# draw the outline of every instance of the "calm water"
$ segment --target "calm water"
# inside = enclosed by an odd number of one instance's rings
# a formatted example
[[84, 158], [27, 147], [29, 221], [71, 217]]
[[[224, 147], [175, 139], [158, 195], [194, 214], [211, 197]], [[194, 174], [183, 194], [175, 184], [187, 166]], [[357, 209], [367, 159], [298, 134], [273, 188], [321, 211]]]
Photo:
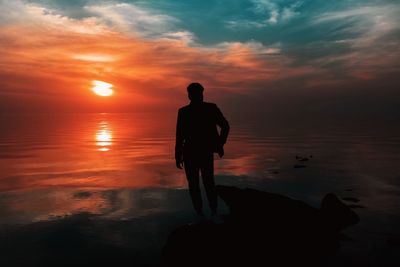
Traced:
[[[101, 234], [106, 231], [106, 241], [140, 251], [147, 251], [140, 261], [151, 264], [157, 262], [157, 255], [169, 232], [192, 219], [191, 203], [186, 188], [185, 174], [175, 168], [173, 159], [174, 143], [175, 115], [159, 117], [151, 114], [87, 114], [83, 115], [17, 115], [0, 117], [0, 223], [2, 231], [23, 229], [28, 225], [53, 222], [80, 214], [94, 215], [96, 220], [110, 222], [130, 221], [129, 230], [96, 228]], [[399, 262], [397, 256], [400, 231], [400, 129], [392, 125], [315, 125], [275, 124], [268, 122], [249, 123], [245, 124], [231, 122], [232, 131], [226, 149], [226, 158], [216, 160], [216, 183], [256, 188], [287, 195], [304, 201], [318, 208], [321, 199], [328, 192], [336, 193], [340, 197], [354, 197], [361, 199], [356, 210], [362, 222], [346, 231], [351, 240], [343, 243], [340, 255], [332, 261], [332, 266], [346, 264], [355, 254], [358, 262], [371, 267], [383, 262]], [[304, 168], [294, 168], [294, 164], [300, 164], [295, 155], [311, 157]], [[220, 204], [221, 213], [227, 208]]]

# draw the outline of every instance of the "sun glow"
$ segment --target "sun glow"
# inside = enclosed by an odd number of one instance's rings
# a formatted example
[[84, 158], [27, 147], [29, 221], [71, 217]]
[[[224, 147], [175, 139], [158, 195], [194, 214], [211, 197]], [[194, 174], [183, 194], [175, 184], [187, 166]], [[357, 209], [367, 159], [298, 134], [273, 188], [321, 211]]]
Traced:
[[108, 55], [94, 54], [80, 54], [73, 56], [74, 59], [83, 60], [81, 61], [98, 62], [111, 62], [115, 60], [114, 57]]
[[95, 80], [92, 82], [93, 88], [92, 86], [92, 91], [96, 94], [100, 96], [111, 96], [113, 93], [113, 88], [112, 90], [113, 85], [102, 81]]

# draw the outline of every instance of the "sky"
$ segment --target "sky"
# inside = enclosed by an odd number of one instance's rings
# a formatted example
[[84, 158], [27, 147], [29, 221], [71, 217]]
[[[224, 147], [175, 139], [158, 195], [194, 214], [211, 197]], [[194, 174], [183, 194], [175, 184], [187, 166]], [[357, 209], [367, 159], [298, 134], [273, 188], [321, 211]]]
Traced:
[[[396, 0], [345, 0], [337, 1], [315, 0], [217, 0], [187, 1], [161, 0], [153, 1], [33, 0], [0, 0], [0, 113], [31, 112], [112, 112], [173, 111], [187, 103], [186, 86], [191, 82], [201, 82], [205, 88], [206, 101], [215, 102], [233, 115], [257, 114], [261, 117], [299, 116], [400, 118], [400, 2]], [[93, 80], [113, 84], [114, 94], [109, 97], [98, 97], [92, 91]]]

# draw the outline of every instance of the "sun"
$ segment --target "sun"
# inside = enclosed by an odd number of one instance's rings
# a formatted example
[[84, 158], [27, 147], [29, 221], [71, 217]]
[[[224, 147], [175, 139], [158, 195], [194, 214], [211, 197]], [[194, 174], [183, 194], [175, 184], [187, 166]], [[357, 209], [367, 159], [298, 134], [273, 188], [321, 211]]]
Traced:
[[112, 84], [101, 81], [95, 80], [92, 81], [93, 88], [92, 86], [92, 91], [97, 95], [106, 97], [107, 96], [111, 96], [114, 92], [112, 88], [113, 86]]

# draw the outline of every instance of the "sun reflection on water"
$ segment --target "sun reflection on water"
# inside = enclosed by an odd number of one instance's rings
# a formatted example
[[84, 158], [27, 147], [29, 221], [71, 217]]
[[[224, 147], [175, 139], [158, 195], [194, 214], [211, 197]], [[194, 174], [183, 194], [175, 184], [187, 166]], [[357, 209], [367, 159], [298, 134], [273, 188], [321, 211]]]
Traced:
[[100, 151], [105, 152], [110, 150], [110, 146], [112, 145], [112, 131], [111, 131], [107, 122], [104, 121], [99, 123], [99, 128], [97, 131], [95, 138], [96, 138], [96, 142], [97, 150]]

